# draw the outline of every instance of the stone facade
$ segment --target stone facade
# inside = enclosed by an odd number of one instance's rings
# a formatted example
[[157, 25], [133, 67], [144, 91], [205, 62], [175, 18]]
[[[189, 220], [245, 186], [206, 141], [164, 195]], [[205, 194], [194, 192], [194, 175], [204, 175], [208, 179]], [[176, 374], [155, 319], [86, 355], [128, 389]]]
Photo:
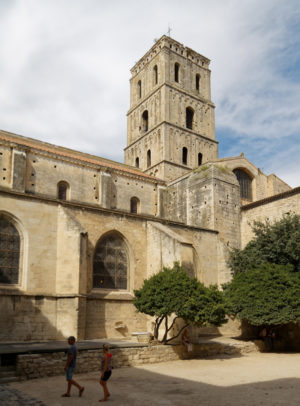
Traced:
[[0, 131], [0, 302], [2, 311], [0, 315], [0, 341], [59, 339], [71, 335], [81, 339], [112, 337], [130, 337], [133, 331], [147, 331], [151, 321], [136, 312], [132, 304], [134, 290], [140, 288], [145, 278], [178, 261], [193, 275], [206, 284], [222, 284], [231, 278], [226, 262], [230, 247], [241, 247], [252, 237], [247, 223], [257, 218], [274, 217], [289, 211], [299, 211], [299, 194], [274, 175], [265, 175], [242, 155], [238, 157], [219, 159], [214, 130], [214, 106], [211, 100], [209, 60], [164, 35], [132, 69], [130, 107], [128, 114], [128, 135], [124, 164], [2, 131]]

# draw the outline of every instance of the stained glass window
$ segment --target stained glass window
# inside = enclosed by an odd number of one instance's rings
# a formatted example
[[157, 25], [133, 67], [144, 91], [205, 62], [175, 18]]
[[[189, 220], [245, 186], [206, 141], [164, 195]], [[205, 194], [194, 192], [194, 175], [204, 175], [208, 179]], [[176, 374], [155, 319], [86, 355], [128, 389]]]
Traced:
[[17, 284], [19, 279], [19, 273], [20, 251], [20, 238], [19, 233], [14, 224], [3, 216], [0, 216], [0, 283], [11, 284]]
[[252, 180], [250, 176], [244, 171], [240, 169], [238, 169], [233, 170], [233, 171], [236, 176], [238, 181], [240, 185], [240, 193], [241, 199], [245, 199], [251, 201], [252, 201], [252, 188], [251, 183], [252, 185]]
[[116, 234], [110, 234], [99, 241], [96, 246], [93, 265], [93, 288], [118, 289], [127, 289], [127, 278], [128, 262], [126, 245], [122, 237]]

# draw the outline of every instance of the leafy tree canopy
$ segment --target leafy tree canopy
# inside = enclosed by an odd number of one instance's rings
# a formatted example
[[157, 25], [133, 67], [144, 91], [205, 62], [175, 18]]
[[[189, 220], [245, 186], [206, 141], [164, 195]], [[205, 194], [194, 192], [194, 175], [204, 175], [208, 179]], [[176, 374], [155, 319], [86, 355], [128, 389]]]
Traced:
[[[161, 341], [165, 343], [179, 336], [183, 328], [192, 323], [201, 325], [207, 323], [216, 325], [220, 325], [225, 322], [225, 311], [223, 295], [215, 286], [207, 288], [195, 278], [190, 278], [184, 269], [176, 262], [173, 268], [165, 268], [160, 272], [145, 280], [141, 289], [134, 291], [135, 297], [133, 302], [138, 311], [155, 317], [155, 322], [154, 337], [158, 338], [159, 328], [164, 320], [165, 332]], [[186, 323], [176, 336], [167, 339], [168, 332], [172, 329], [176, 320], [178, 317], [183, 319]], [[175, 318], [169, 326], [168, 322], [168, 317], [175, 313]]]
[[224, 290], [227, 313], [240, 319], [245, 319], [255, 326], [264, 325], [268, 326], [273, 325], [280, 325], [292, 322], [300, 322], [300, 273], [296, 272], [291, 272], [293, 268], [292, 265], [287, 265], [263, 264], [256, 268], [235, 274], [231, 282], [223, 286]]
[[233, 274], [246, 271], [267, 262], [282, 265], [291, 264], [294, 271], [300, 271], [300, 216], [294, 214], [290, 215], [284, 215], [282, 219], [272, 224], [268, 221], [264, 223], [260, 222], [254, 222], [253, 229], [255, 238], [247, 244], [243, 250], [234, 249], [231, 253], [228, 264], [231, 269]]

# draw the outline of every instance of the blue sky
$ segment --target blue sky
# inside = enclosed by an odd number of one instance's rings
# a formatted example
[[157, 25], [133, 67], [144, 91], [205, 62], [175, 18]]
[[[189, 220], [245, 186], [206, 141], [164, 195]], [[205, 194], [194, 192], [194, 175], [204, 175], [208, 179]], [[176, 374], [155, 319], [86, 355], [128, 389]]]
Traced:
[[168, 25], [172, 26], [171, 37], [211, 59], [212, 81], [212, 99], [216, 106], [216, 136], [219, 142], [220, 157], [239, 155], [241, 152], [267, 174], [274, 173], [292, 186], [300, 186], [300, 2], [296, 0], [185, 0], [137, 1], [71, 0], [0, 0], [0, 128], [26, 136], [102, 156], [122, 162], [126, 138], [126, 113], [129, 107], [129, 88], [130, 68], [153, 44], [154, 40], [167, 32]]

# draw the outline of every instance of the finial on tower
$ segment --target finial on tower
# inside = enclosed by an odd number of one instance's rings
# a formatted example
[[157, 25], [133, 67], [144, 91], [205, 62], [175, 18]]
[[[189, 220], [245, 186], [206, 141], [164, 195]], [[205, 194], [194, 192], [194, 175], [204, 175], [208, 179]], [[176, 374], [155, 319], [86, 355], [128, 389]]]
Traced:
[[168, 26], [168, 30], [167, 33], [170, 38], [170, 34], [172, 30], [170, 26]]

